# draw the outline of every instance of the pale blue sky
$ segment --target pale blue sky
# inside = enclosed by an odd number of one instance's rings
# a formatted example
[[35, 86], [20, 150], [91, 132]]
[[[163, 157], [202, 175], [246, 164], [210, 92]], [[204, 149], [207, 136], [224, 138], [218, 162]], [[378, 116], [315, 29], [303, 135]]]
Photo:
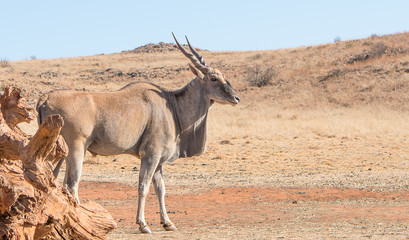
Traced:
[[381, 35], [409, 31], [409, 1], [380, 0], [306, 1], [295, 0], [283, 1], [243, 1], [239, 0], [231, 1], [214, 0], [198, 1], [161, 1], [149, 0], [143, 1], [129, 0], [101, 1], [73, 0], [67, 1], [0, 0], [1, 33], [0, 38], [0, 59], [13, 60], [30, 59], [31, 55], [39, 59], [94, 55], [103, 53], [107, 54], [132, 49], [148, 43], [173, 42], [171, 31], [183, 42], [186, 33], [194, 46], [214, 51], [247, 50], [260, 50], [286, 48], [333, 42], [336, 37], [346, 40], [369, 37], [373, 34]]

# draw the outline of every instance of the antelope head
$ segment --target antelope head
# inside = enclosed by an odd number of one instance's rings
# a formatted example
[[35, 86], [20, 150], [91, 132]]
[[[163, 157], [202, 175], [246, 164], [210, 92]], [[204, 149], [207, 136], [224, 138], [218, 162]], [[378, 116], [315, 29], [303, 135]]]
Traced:
[[218, 69], [214, 69], [207, 65], [206, 64], [203, 58], [191, 45], [187, 37], [186, 38], [189, 48], [192, 53], [187, 52], [185, 48], [178, 42], [174, 34], [172, 34], [177, 45], [180, 50], [192, 63], [192, 64], [189, 63], [190, 70], [199, 78], [211, 101], [212, 101], [224, 104], [230, 104], [235, 105], [239, 103], [240, 99], [234, 90], [229, 82], [225, 77]]

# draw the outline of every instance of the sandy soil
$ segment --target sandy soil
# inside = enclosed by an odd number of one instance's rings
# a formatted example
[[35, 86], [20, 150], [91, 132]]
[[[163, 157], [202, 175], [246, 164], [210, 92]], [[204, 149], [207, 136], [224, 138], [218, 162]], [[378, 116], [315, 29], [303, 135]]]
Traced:
[[109, 235], [110, 239], [310, 239], [409, 239], [409, 206], [408, 153], [405, 147], [409, 140], [405, 138], [383, 137], [367, 137], [359, 139], [333, 136], [318, 136], [312, 137], [304, 136], [294, 137], [276, 136], [269, 139], [250, 138], [223, 140], [209, 143], [208, 152], [202, 156], [188, 159], [181, 159], [164, 168], [167, 188], [166, 203], [170, 218], [178, 228], [178, 232], [166, 232], [160, 227], [157, 199], [152, 190], [147, 201], [146, 218], [154, 233], [150, 235], [140, 234], [135, 223], [137, 196], [137, 187], [136, 182], [140, 161], [129, 156], [95, 157], [88, 156], [84, 168], [84, 175], [80, 190], [80, 198], [86, 201], [90, 200], [98, 202], [110, 212], [118, 223], [117, 229]]

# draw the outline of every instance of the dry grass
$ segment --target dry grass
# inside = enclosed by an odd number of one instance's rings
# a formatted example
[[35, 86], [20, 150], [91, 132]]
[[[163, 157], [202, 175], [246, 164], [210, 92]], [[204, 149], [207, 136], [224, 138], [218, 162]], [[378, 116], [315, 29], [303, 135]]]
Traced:
[[[208, 64], [221, 69], [237, 91], [243, 101], [235, 107], [214, 104], [210, 110], [207, 152], [201, 156], [178, 160], [173, 164], [165, 166], [165, 179], [169, 195], [176, 194], [201, 194], [210, 188], [237, 187], [285, 188], [298, 189], [310, 188], [361, 189], [376, 192], [386, 192], [397, 191], [407, 195], [408, 190], [409, 122], [409, 54], [409, 33], [397, 34], [309, 47], [251, 52], [202, 52]], [[30, 93], [29, 102], [34, 105], [40, 94], [54, 89], [63, 88], [92, 91], [113, 91], [132, 81], [150, 81], [168, 88], [177, 88], [187, 83], [194, 76], [188, 70], [186, 58], [178, 52], [159, 53], [123, 53], [74, 58], [9, 62], [0, 68], [1, 89], [10, 84], [25, 88]], [[218, 231], [215, 237], [229, 239], [241, 231], [243, 238], [254, 238], [254, 236], [294, 238], [305, 239], [305, 232], [313, 232], [309, 239], [328, 239], [329, 235], [307, 218], [302, 218], [306, 213], [304, 208], [317, 200], [291, 205], [283, 212], [281, 220], [261, 222], [243, 229], [243, 225], [254, 212], [248, 212], [239, 226], [226, 219], [224, 231]], [[87, 155], [83, 172], [83, 181], [116, 182], [136, 185], [139, 162], [133, 157], [125, 155], [108, 157]], [[332, 222], [324, 221], [325, 228], [331, 227], [332, 236], [343, 236], [359, 239], [369, 236], [385, 236], [373, 234], [385, 231], [407, 236], [407, 222], [401, 222], [399, 215], [389, 212], [390, 220], [379, 218], [369, 222], [365, 211], [363, 216], [346, 222], [334, 215]], [[203, 219], [198, 219], [199, 225], [192, 229], [187, 229], [164, 236], [177, 239], [209, 238], [209, 232], [220, 226], [213, 218], [212, 212], [206, 212], [209, 226], [202, 226]], [[265, 87], [251, 87], [247, 81], [248, 70], [256, 66], [274, 67], [275, 73], [270, 85]], [[137, 235], [133, 219], [128, 219], [127, 227], [120, 227], [111, 235], [111, 239], [139, 239], [147, 236]], [[374, 199], [360, 198], [333, 201], [342, 205], [341, 214], [346, 203], [359, 213], [362, 205], [372, 210]], [[381, 202], [383, 213], [386, 206], [407, 205], [407, 201], [386, 199]], [[309, 216], [321, 217], [329, 212], [325, 204], [321, 213], [309, 212]], [[32, 134], [36, 131], [36, 123], [24, 126], [24, 130]], [[136, 202], [126, 202], [126, 211], [136, 211]], [[109, 208], [117, 205], [111, 201], [100, 200], [101, 204]], [[289, 204], [279, 200], [278, 205]], [[280, 232], [272, 235], [272, 229]], [[157, 234], [147, 237], [158, 238]], [[353, 237], [348, 232], [356, 233]]]
[[[221, 69], [240, 95], [242, 102], [236, 107], [215, 105], [211, 110], [209, 138], [213, 140], [231, 137], [258, 136], [265, 138], [275, 135], [290, 135], [294, 137], [302, 135], [313, 135], [351, 137], [357, 135], [403, 135], [409, 131], [408, 117], [409, 85], [409, 33], [391, 35], [377, 36], [366, 39], [346, 41], [309, 47], [304, 47], [266, 51], [242, 52], [202, 52], [209, 65]], [[29, 102], [33, 105], [42, 93], [55, 89], [64, 88], [92, 91], [110, 91], [118, 89], [132, 81], [150, 81], [168, 88], [177, 88], [187, 83], [193, 76], [188, 69], [186, 59], [180, 52], [124, 53], [73, 58], [9, 62], [0, 69], [1, 87], [12, 84], [25, 88], [30, 93]], [[247, 79], [250, 69], [257, 66], [274, 67], [275, 74], [271, 81], [271, 85], [259, 88], [249, 86]], [[366, 58], [358, 57], [368, 55]]]
[[[219, 139], [231, 137], [258, 136], [265, 138], [274, 135], [313, 135], [351, 137], [355, 135], [403, 135], [409, 131], [408, 117], [409, 83], [409, 33], [404, 33], [350, 41], [342, 41], [332, 44], [266, 51], [244, 52], [202, 52], [209, 65], [220, 68], [236, 89], [242, 99], [241, 104], [234, 108], [216, 105], [212, 108], [209, 126], [211, 139]], [[12, 84], [25, 88], [30, 94], [29, 102], [34, 105], [39, 95], [50, 90], [64, 88], [92, 91], [110, 91], [118, 89], [132, 81], [150, 81], [168, 88], [177, 88], [187, 83], [193, 76], [188, 69], [186, 58], [178, 52], [124, 53], [73, 58], [9, 62], [0, 69], [1, 87]], [[275, 74], [271, 81], [271, 85], [263, 87], [251, 87], [247, 81], [248, 71], [257, 66], [274, 67]], [[366, 59], [358, 56], [369, 55]]]
[[326, 108], [311, 110], [300, 110], [276, 108], [266, 108], [263, 106], [256, 106], [252, 108], [240, 106], [233, 108], [226, 106], [214, 106], [210, 113], [209, 122], [209, 126], [210, 136], [215, 139], [220, 139], [233, 137], [256, 136], [267, 139], [274, 135], [305, 136], [317, 135], [321, 136], [346, 137], [351, 138], [355, 136], [382, 136], [386, 135], [399, 137], [408, 136], [409, 132], [409, 115], [404, 112], [395, 111], [379, 107], [343, 108]]
[[[409, 110], [407, 103], [409, 86], [409, 33], [404, 33], [350, 41], [341, 41], [332, 44], [266, 51], [246, 52], [202, 52], [210, 65], [221, 69], [249, 104], [257, 103], [284, 108], [309, 109], [325, 107], [336, 108], [340, 107], [357, 108], [364, 106], [379, 106], [394, 110]], [[58, 88], [85, 89], [91, 91], [101, 91], [117, 89], [132, 81], [151, 81], [169, 88], [180, 87], [192, 78], [187, 66], [187, 61], [183, 55], [178, 52], [168, 52], [164, 53], [123, 53], [74, 58], [9, 62], [7, 66], [0, 68], [0, 78], [2, 86], [16, 83], [30, 90], [34, 100], [41, 93]], [[260, 89], [250, 87], [247, 81], [250, 69], [254, 69], [257, 65], [265, 68], [274, 68], [275, 73], [271, 80], [271, 85]]]

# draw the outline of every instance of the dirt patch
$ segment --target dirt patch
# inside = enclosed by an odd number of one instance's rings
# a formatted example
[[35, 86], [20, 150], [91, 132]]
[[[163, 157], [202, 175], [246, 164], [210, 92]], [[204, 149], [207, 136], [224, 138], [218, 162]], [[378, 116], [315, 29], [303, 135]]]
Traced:
[[[262, 239], [296, 237], [302, 237], [302, 229], [298, 229], [297, 221], [303, 221], [305, 226], [313, 225], [316, 232], [305, 238], [312, 238], [324, 235], [329, 231], [329, 236], [336, 237], [343, 235], [349, 238], [346, 230], [350, 229], [356, 233], [362, 232], [362, 228], [375, 224], [379, 225], [378, 231], [367, 233], [372, 237], [378, 236], [391, 237], [409, 237], [406, 232], [400, 232], [399, 227], [404, 228], [409, 225], [409, 194], [405, 192], [380, 192], [356, 189], [328, 188], [274, 188], [240, 187], [212, 188], [199, 192], [188, 186], [181, 186], [171, 187], [172, 194], [167, 194], [166, 200], [168, 215], [180, 230], [176, 232], [165, 232], [159, 225], [159, 209], [155, 195], [151, 192], [147, 200], [146, 216], [148, 223], [156, 233], [148, 236], [138, 233], [135, 221], [137, 205], [137, 187], [115, 183], [83, 182], [80, 188], [80, 196], [84, 201], [91, 200], [99, 202], [111, 213], [118, 224], [118, 228], [110, 235], [111, 239], [155, 237], [159, 234], [164, 237], [172, 239], [198, 239], [215, 237], [209, 230], [218, 232], [216, 237], [234, 239], [235, 233], [244, 236]], [[386, 227], [391, 231], [388, 235], [380, 230]], [[176, 194], [180, 189], [184, 194]], [[292, 231], [290, 226], [296, 226]], [[391, 230], [390, 226], [395, 228]]]

